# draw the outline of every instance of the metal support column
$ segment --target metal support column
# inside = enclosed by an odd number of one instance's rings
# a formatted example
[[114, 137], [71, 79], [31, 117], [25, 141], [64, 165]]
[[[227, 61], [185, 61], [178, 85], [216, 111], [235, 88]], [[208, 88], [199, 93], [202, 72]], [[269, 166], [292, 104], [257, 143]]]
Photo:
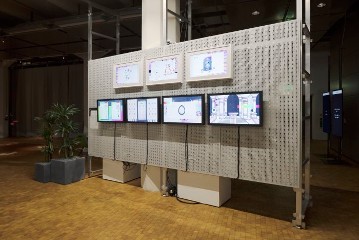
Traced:
[[116, 19], [116, 54], [120, 54], [120, 18], [117, 14]]
[[188, 27], [187, 32], [188, 30], [188, 39], [186, 40], [191, 40], [192, 38], [192, 0], [188, 0]]
[[[305, 138], [302, 147], [305, 156], [300, 153], [301, 162], [299, 172], [299, 188], [294, 188], [296, 195], [296, 212], [292, 215], [294, 216], [293, 225], [299, 228], [305, 228], [305, 213], [308, 206], [311, 206], [310, 185], [310, 135], [311, 125], [310, 127], [311, 109], [310, 87], [311, 83], [310, 76], [310, 41], [311, 43], [310, 34], [310, 0], [296, 0], [296, 17], [301, 23], [300, 35], [302, 43], [300, 47], [300, 52], [301, 62], [300, 66], [302, 86], [301, 87], [301, 98], [304, 97], [304, 103], [301, 99], [301, 109], [304, 109], [304, 115], [302, 118], [300, 131], [301, 139]], [[304, 127], [304, 135], [301, 133]]]
[[92, 5], [90, 4], [88, 4], [88, 61], [92, 59]]

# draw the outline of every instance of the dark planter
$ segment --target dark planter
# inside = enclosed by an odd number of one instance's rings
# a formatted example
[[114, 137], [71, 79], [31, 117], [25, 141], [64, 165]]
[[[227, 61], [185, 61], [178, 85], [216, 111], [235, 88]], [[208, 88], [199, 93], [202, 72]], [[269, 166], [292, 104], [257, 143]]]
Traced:
[[67, 185], [65, 184], [70, 184], [70, 183], [79, 181], [83, 179], [85, 174], [85, 158], [75, 157], [77, 158], [65, 159], [52, 159], [51, 162], [51, 181], [57, 183]]
[[39, 163], [35, 163], [35, 180], [40, 182], [45, 183], [49, 182], [51, 177], [51, 163], [49, 162], [41, 162]]

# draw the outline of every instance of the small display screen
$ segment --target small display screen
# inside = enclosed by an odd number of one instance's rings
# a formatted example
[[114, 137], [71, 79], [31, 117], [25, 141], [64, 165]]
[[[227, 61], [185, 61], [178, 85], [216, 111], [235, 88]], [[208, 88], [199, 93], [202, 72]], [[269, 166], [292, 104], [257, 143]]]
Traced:
[[124, 100], [122, 99], [107, 99], [105, 100], [97, 100], [97, 104], [98, 112], [97, 110], [98, 116], [97, 115], [99, 123], [100, 122], [124, 122]]
[[159, 115], [160, 117], [159, 110], [159, 105], [160, 99], [159, 97], [155, 97], [153, 98], [143, 98], [131, 99], [127, 99], [127, 120], [128, 122], [137, 123], [158, 123], [160, 122]]
[[138, 63], [134, 63], [134, 64], [123, 65], [119, 66], [115, 66], [115, 72], [116, 84], [121, 85], [127, 85], [136, 84], [140, 83], [140, 66]]
[[208, 95], [208, 106], [209, 124], [230, 125], [262, 125], [262, 92], [250, 92], [246, 93], [241, 93], [219, 94], [212, 94]]
[[163, 123], [169, 123], [192, 124], [204, 124], [204, 95], [193, 95], [189, 96], [181, 96], [163, 97]]
[[337, 90], [334, 90], [332, 93], [332, 134], [338, 137], [342, 137], [343, 135], [343, 90], [341, 89]]
[[328, 92], [324, 93], [323, 94], [323, 113], [322, 111], [323, 119], [323, 132], [328, 133], [330, 133], [331, 129], [331, 120], [330, 97], [330, 93]]
[[150, 83], [152, 82], [167, 81], [167, 82], [171, 80], [178, 80], [179, 76], [179, 62], [177, 57], [172, 57], [170, 58], [149, 60], [147, 64], [148, 64], [148, 80]]
[[190, 74], [189, 77], [192, 78], [197, 78], [214, 77], [224, 75], [226, 75], [228, 71], [228, 64], [229, 64], [228, 60], [229, 54], [228, 50], [222, 49], [224, 50], [215, 50], [203, 52], [196, 54], [191, 55], [189, 59]]

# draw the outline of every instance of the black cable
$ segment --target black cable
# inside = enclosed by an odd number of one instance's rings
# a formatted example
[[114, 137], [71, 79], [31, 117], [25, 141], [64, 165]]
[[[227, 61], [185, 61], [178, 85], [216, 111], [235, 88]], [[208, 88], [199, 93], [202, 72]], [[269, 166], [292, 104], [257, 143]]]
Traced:
[[146, 172], [148, 163], [149, 155], [149, 135], [148, 122], [146, 125], [146, 159], [144, 171], [145, 170]]
[[199, 202], [192, 201], [181, 198], [177, 195], [176, 196], [177, 201], [182, 202], [180, 203], [191, 204], [199, 204]]
[[187, 173], [188, 169], [188, 163], [189, 159], [188, 154], [188, 124], [186, 124], [186, 128], [185, 139], [185, 154], [186, 168], [185, 170]]
[[116, 132], [117, 124], [115, 121], [114, 134], [114, 146], [113, 150], [114, 160], [116, 160]]
[[240, 172], [240, 126], [238, 126], [238, 135], [237, 142], [238, 140], [237, 145], [237, 178], [239, 178]]

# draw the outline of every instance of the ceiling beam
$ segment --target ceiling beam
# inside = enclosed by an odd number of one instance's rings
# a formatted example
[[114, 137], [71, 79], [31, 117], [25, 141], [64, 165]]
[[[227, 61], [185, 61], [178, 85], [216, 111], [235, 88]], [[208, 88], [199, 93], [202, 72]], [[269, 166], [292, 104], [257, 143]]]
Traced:
[[0, 11], [1, 12], [8, 15], [12, 16], [25, 21], [29, 21], [31, 18], [31, 11], [25, 7], [20, 5], [13, 1], [7, 0], [1, 0], [1, 4]]
[[71, 0], [47, 0], [48, 2], [65, 11], [73, 15], [76, 15], [78, 12], [78, 5], [75, 1]]

